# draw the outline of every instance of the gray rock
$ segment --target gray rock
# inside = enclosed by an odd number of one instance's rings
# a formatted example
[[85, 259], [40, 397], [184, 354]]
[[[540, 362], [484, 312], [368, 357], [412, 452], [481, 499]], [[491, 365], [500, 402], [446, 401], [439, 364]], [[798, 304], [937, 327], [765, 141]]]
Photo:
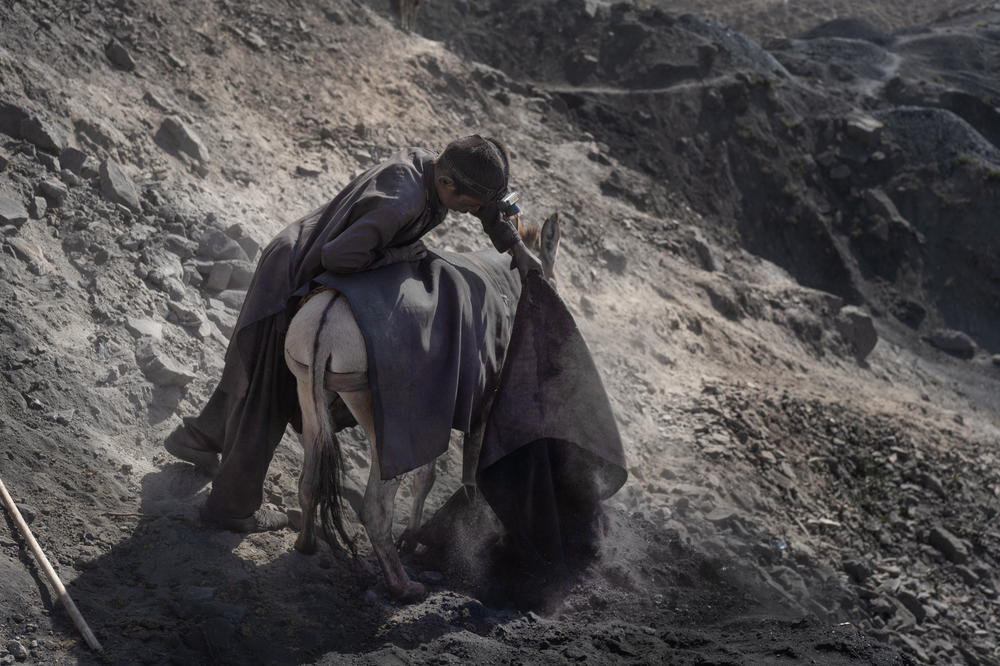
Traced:
[[256, 256], [260, 246], [256, 241], [247, 234], [241, 224], [237, 223], [232, 225], [225, 230], [226, 235], [237, 241], [246, 253], [248, 258], [252, 259]]
[[178, 277], [171, 276], [163, 281], [161, 288], [167, 293], [171, 300], [176, 301], [183, 301], [186, 297], [188, 292], [183, 281]]
[[225, 310], [208, 309], [207, 312], [208, 319], [217, 325], [219, 329], [227, 339], [231, 338], [237, 322], [237, 317]]
[[149, 319], [130, 316], [126, 318], [125, 326], [134, 335], [138, 337], [144, 337], [148, 336], [157, 341], [161, 341], [163, 337], [163, 326], [158, 322]]
[[894, 608], [894, 612], [888, 622], [888, 627], [896, 631], [909, 631], [917, 624], [917, 620], [913, 613], [901, 602], [894, 598], [889, 599]]
[[241, 246], [235, 241], [219, 230], [210, 228], [204, 233], [199, 241], [198, 254], [202, 256], [217, 260], [232, 259], [247, 261], [248, 257]]
[[231, 267], [232, 271], [229, 280], [227, 288], [231, 289], [246, 290], [250, 285], [254, 276], [255, 266], [251, 262], [235, 259], [230, 260], [225, 260], [218, 263], [224, 263]]
[[88, 158], [87, 154], [73, 147], [66, 147], [59, 153], [59, 162], [62, 169], [66, 169], [76, 175], [81, 175], [81, 171]]
[[167, 151], [173, 153], [183, 153], [203, 163], [208, 161], [208, 151], [200, 139], [191, 128], [176, 116], [169, 116], [163, 120], [155, 138], [156, 142]]
[[700, 231], [693, 228], [690, 242], [699, 260], [701, 266], [704, 270], [712, 272], [717, 271], [718, 263], [711, 248], [705, 240]]
[[992, 362], [994, 366], [1000, 367], [1000, 354], [998, 354], [992, 356]]
[[11, 224], [17, 227], [22, 226], [29, 218], [28, 212], [20, 201], [13, 198], [5, 194], [0, 193], [0, 224]]
[[871, 232], [884, 242], [889, 241], [890, 236], [889, 232], [891, 227], [910, 229], [911, 225], [900, 213], [891, 198], [881, 189], [876, 188], [863, 191], [863, 197], [867, 210], [872, 217], [883, 221]]
[[204, 283], [204, 278], [195, 265], [189, 262], [184, 264], [184, 273], [183, 277], [184, 283], [193, 287], [198, 288]]
[[836, 326], [841, 335], [847, 340], [856, 357], [860, 360], [865, 359], [877, 344], [878, 336], [871, 316], [853, 305], [842, 308], [836, 319]]
[[696, 284], [705, 291], [714, 309], [728, 319], [733, 320], [738, 320], [742, 318], [744, 314], [743, 309], [738, 302], [738, 298], [731, 286], [727, 284], [717, 284], [706, 282]]
[[927, 618], [927, 610], [924, 606], [914, 594], [906, 590], [902, 590], [896, 594], [896, 599], [906, 607], [913, 615], [917, 623], [921, 623]]
[[625, 273], [628, 261], [628, 258], [624, 252], [618, 248], [612, 245], [606, 243], [604, 247], [601, 251], [601, 257], [612, 272], [620, 275]]
[[267, 46], [266, 41], [259, 35], [256, 32], [250, 31], [244, 35], [244, 41], [256, 51], [263, 51]]
[[136, 358], [140, 368], [147, 378], [157, 386], [166, 387], [170, 386], [183, 387], [196, 378], [195, 373], [179, 364], [160, 350], [149, 340], [141, 341], [136, 351]]
[[194, 302], [186, 300], [176, 301], [172, 300], [168, 302], [168, 308], [180, 326], [202, 326], [207, 320], [205, 314], [204, 308], [200, 302]]
[[221, 261], [215, 263], [206, 280], [204, 287], [212, 291], [224, 291], [229, 285], [230, 278], [233, 273], [233, 266], [227, 262]]
[[171, 253], [145, 252], [144, 258], [149, 267], [144, 276], [146, 280], [155, 285], [162, 286], [165, 281], [170, 278], [179, 278], [183, 276], [183, 266], [177, 256]]
[[952, 355], [962, 358], [970, 358], [974, 356], [977, 348], [975, 343], [970, 336], [961, 331], [950, 329], [940, 329], [935, 331], [927, 338], [932, 345]]
[[224, 303], [228, 308], [239, 311], [246, 297], [246, 290], [226, 289], [215, 296]]
[[843, 561], [843, 570], [849, 575], [854, 582], [860, 584], [865, 582], [872, 575], [872, 570], [869, 564], [860, 558], [854, 558]]
[[81, 185], [83, 181], [80, 177], [67, 169], [61, 169], [59, 175], [63, 183], [70, 187], [75, 187]]
[[20, 128], [21, 122], [29, 117], [29, 112], [21, 106], [0, 100], [0, 133], [16, 138], [21, 138]]
[[178, 234], [169, 233], [162, 237], [164, 248], [176, 255], [183, 260], [191, 259], [197, 250], [198, 246], [196, 242]]
[[33, 198], [31, 206], [31, 215], [36, 219], [40, 219], [44, 217], [48, 209], [46, 198], [37, 196]]
[[134, 71], [136, 67], [136, 63], [127, 49], [120, 43], [116, 40], [112, 39], [105, 47], [105, 54], [109, 61], [117, 68], [124, 71]]
[[36, 244], [23, 238], [18, 237], [6, 238], [6, 242], [14, 252], [16, 257], [28, 264], [28, 268], [33, 274], [38, 275], [47, 274], [53, 270], [52, 266], [45, 257], [40, 247]]
[[17, 660], [22, 662], [30, 656], [28, 651], [18, 640], [12, 640], [7, 643], [7, 652]]
[[307, 164], [303, 163], [296, 166], [296, 175], [306, 177], [313, 177], [321, 175], [323, 172], [323, 167], [313, 164]]
[[980, 576], [977, 573], [967, 566], [963, 565], [959, 565], [955, 567], [956, 572], [961, 576], [963, 580], [967, 585], [974, 586], [978, 584], [980, 580]]
[[835, 180], [844, 180], [850, 177], [852, 173], [851, 168], [844, 164], [838, 164], [830, 170], [830, 177]]
[[58, 163], [57, 158], [44, 151], [36, 151], [35, 158], [36, 161], [50, 171], [58, 171]]
[[935, 526], [929, 531], [927, 539], [928, 543], [938, 550], [950, 561], [956, 564], [966, 564], [969, 560], [968, 552], [963, 542], [941, 526]]
[[17, 507], [19, 512], [20, 512], [26, 523], [31, 524], [35, 519], [38, 514], [38, 512], [33, 505], [17, 503]]
[[869, 147], [874, 147], [879, 144], [884, 127], [884, 124], [870, 115], [859, 112], [847, 119], [846, 126], [846, 132], [849, 137], [864, 144]]
[[60, 207], [65, 201], [69, 192], [67, 187], [62, 182], [47, 180], [43, 180], [38, 185], [38, 191], [52, 207]]
[[20, 136], [39, 148], [58, 154], [68, 143], [68, 138], [62, 130], [48, 122], [35, 116], [30, 116], [20, 122]]
[[104, 160], [100, 166], [101, 191], [105, 198], [111, 202], [123, 205], [136, 214], [140, 213], [141, 209], [138, 191], [131, 179], [117, 162], [109, 158]]

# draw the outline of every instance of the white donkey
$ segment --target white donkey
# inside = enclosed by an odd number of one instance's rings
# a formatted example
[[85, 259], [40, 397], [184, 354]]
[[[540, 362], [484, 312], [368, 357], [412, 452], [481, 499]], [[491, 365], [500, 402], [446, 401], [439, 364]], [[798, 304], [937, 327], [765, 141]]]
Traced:
[[[358, 423], [366, 432], [370, 445], [370, 472], [360, 514], [392, 595], [403, 601], [416, 601], [426, 596], [426, 587], [409, 579], [392, 538], [394, 500], [401, 478], [381, 479], [373, 416], [372, 396], [367, 377], [368, 363], [365, 341], [346, 298], [337, 298], [337, 292], [328, 290], [320, 292], [305, 302], [292, 320], [285, 341], [285, 361], [297, 380], [298, 397], [302, 413], [303, 468], [299, 479], [299, 499], [302, 512], [302, 525], [295, 546], [300, 552], [313, 553], [316, 547], [315, 516], [318, 503], [325, 518], [324, 529], [331, 535], [330, 521], [347, 545], [354, 546], [343, 530], [340, 513], [340, 452], [328, 407], [335, 394], [339, 395]], [[539, 252], [545, 277], [550, 279], [560, 238], [558, 215], [554, 214], [547, 219], [539, 235], [538, 228], [518, 229], [526, 244]], [[435, 463], [431, 462], [415, 471], [413, 479], [413, 503], [407, 531], [415, 532], [420, 524], [424, 502], [435, 480]], [[320, 468], [331, 472], [320, 475]]]

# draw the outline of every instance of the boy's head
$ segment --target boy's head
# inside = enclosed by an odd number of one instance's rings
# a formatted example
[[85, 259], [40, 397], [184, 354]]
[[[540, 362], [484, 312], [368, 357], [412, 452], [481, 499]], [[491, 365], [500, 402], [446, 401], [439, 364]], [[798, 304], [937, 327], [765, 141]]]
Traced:
[[447, 208], [461, 212], [475, 212], [481, 206], [500, 199], [507, 191], [509, 175], [509, 158], [506, 148], [497, 139], [472, 135], [453, 140], [438, 157], [435, 162], [435, 182], [440, 200]]

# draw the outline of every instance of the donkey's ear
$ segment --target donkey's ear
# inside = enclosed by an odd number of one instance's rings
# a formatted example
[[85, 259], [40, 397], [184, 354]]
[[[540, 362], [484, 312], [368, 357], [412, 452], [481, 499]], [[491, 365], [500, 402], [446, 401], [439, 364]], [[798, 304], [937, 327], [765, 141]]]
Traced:
[[560, 225], [558, 220], [559, 216], [558, 211], [549, 216], [544, 223], [541, 232], [540, 247], [541, 261], [543, 265], [543, 274], [547, 279], [551, 279], [553, 275], [553, 270], [561, 235]]

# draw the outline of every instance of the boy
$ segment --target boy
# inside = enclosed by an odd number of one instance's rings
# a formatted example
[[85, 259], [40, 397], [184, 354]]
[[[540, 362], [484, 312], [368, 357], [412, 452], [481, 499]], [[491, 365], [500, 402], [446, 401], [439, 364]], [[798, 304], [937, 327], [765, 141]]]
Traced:
[[449, 210], [476, 214], [498, 252], [511, 251], [522, 278], [531, 270], [542, 270], [539, 262], [526, 248], [512, 225], [500, 214], [497, 203], [507, 192], [510, 159], [504, 146], [495, 139], [472, 135], [452, 141], [439, 156], [423, 148], [407, 148], [355, 178], [329, 203], [287, 227], [264, 249], [228, 347], [221, 381], [199, 416], [189, 417], [164, 441], [166, 450], [214, 476], [212, 492], [201, 511], [202, 521], [222, 528], [242, 532], [278, 529], [288, 522], [283, 513], [260, 509], [266, 470], [289, 421], [299, 421], [295, 379], [284, 364], [283, 339], [298, 302], [312, 289], [312, 280], [325, 271], [342, 273], [362, 271], [402, 261], [419, 260], [427, 252], [420, 238], [443, 221]]

